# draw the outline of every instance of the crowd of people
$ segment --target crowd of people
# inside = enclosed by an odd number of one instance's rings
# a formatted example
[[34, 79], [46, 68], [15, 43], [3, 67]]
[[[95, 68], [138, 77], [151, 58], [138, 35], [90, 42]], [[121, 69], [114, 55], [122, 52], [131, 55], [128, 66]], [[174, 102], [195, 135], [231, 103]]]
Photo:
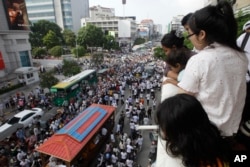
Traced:
[[[249, 85], [248, 69], [249, 63], [249, 53], [242, 44], [236, 43], [237, 39], [237, 23], [231, 5], [225, 1], [219, 1], [217, 5], [213, 6], [210, 5], [185, 16], [182, 23], [188, 34], [186, 38], [190, 40], [194, 47], [191, 53], [183, 44], [184, 37], [180, 35], [177, 31], [165, 35], [161, 41], [163, 48], [166, 53], [166, 59], [169, 69], [165, 74], [166, 78], [163, 83], [163, 88], [170, 84], [178, 88], [169, 96], [163, 96], [162, 102], [158, 109], [156, 118], [161, 132], [161, 139], [166, 142], [162, 145], [167, 153], [165, 158], [170, 161], [158, 161], [156, 166], [163, 166], [171, 164], [173, 166], [238, 166], [233, 161], [237, 151], [245, 151], [249, 149], [249, 133], [245, 133], [245, 138], [242, 138], [242, 132], [240, 127], [244, 120], [249, 120], [249, 108], [246, 110], [247, 97], [247, 85]], [[246, 35], [250, 25], [246, 23], [243, 28], [244, 32], [240, 39], [241, 43]], [[172, 33], [177, 40], [172, 40], [169, 46], [168, 38]], [[179, 157], [181, 163], [170, 156]], [[166, 88], [163, 94], [168, 93]], [[246, 123], [244, 127], [249, 130]], [[179, 76], [181, 71], [181, 77]]]
[[[134, 164], [136, 160], [136, 155], [137, 151], [141, 150], [143, 141], [142, 135], [135, 129], [136, 125], [150, 124], [152, 120], [152, 113], [157, 104], [157, 97], [155, 96], [155, 92], [160, 90], [161, 81], [160, 78], [161, 74], [157, 73], [147, 78], [141, 76], [145, 76], [144, 66], [148, 63], [154, 61], [152, 57], [153, 56], [148, 53], [141, 55], [130, 55], [125, 59], [121, 60], [114, 57], [104, 59], [103, 65], [107, 66], [111, 69], [108, 74], [99, 76], [99, 82], [95, 85], [84, 85], [78, 94], [61, 108], [56, 115], [47, 122], [43, 122], [40, 117], [36, 117], [27, 129], [19, 128], [15, 134], [10, 138], [6, 139], [1, 146], [1, 164], [8, 166], [14, 166], [33, 167], [42, 165], [39, 153], [34, 150], [44, 141], [55, 133], [82, 111], [93, 103], [105, 104], [123, 108], [119, 120], [117, 120], [116, 126], [108, 141], [106, 148], [102, 151], [106, 158], [103, 159], [102, 166], [107, 166], [112, 164], [116, 167], [119, 161], [120, 166], [130, 166]], [[21, 99], [23, 100], [22, 106], [20, 103], [15, 103], [15, 107], [21, 106], [21, 107], [25, 108], [29, 107], [30, 102], [39, 99], [39, 100], [48, 101], [42, 97], [43, 93], [38, 88], [27, 95], [23, 93], [18, 93], [10, 98]], [[61, 161], [55, 158], [51, 158], [50, 166], [55, 166], [62, 163]], [[129, 132], [124, 131], [124, 127], [129, 123]], [[161, 66], [164, 64], [160, 62], [154, 62]], [[116, 153], [112, 151], [116, 149]], [[107, 160], [107, 157], [109, 153], [109, 157]], [[12, 107], [11, 105], [6, 107]]]
[[[240, 138], [239, 134], [248, 135], [246, 128], [249, 124], [244, 123], [250, 119], [247, 100], [249, 96], [249, 85], [249, 55], [249, 34], [250, 24], [249, 20], [243, 27], [244, 33], [237, 39], [237, 25], [231, 5], [225, 1], [220, 1], [214, 6], [208, 6], [187, 15], [183, 18], [182, 23], [188, 34], [185, 38], [182, 32], [176, 30], [164, 35], [161, 41], [162, 47], [166, 54], [166, 62], [153, 60], [152, 55], [146, 53], [142, 55], [130, 54], [124, 59], [113, 57], [105, 59], [102, 65], [110, 69], [107, 74], [99, 76], [97, 86], [85, 85], [77, 96], [68, 103], [63, 106], [63, 110], [43, 126], [39, 123], [39, 118], [35, 119], [29, 130], [20, 129], [15, 133], [16, 140], [8, 140], [9, 144], [2, 147], [0, 152], [1, 164], [7, 166], [16, 162], [16, 166], [40, 166], [39, 155], [35, 150], [36, 147], [66, 124], [78, 114], [93, 103], [105, 104], [120, 108], [124, 107], [120, 114], [115, 127], [98, 158], [97, 166], [114, 167], [132, 167], [136, 160], [137, 153], [141, 151], [144, 140], [140, 132], [135, 128], [139, 125], [147, 125], [152, 123], [155, 115], [155, 120], [159, 128], [160, 137], [164, 142], [162, 143], [166, 153], [167, 161], [163, 162], [159, 160], [157, 166], [169, 165], [171, 157], [180, 158], [181, 164], [171, 161], [172, 166], [218, 166], [222, 167], [235, 166], [231, 163], [230, 156], [234, 151], [244, 151], [249, 149], [249, 138]], [[164, 80], [162, 84], [162, 74], [156, 72], [151, 76], [145, 74], [145, 65], [150, 62], [154, 62], [156, 67], [165, 67]], [[150, 149], [149, 158], [154, 161], [156, 159], [157, 141], [153, 140]], [[189, 50], [184, 44], [184, 38], [189, 39], [194, 46], [193, 50]], [[168, 94], [160, 97], [156, 96], [155, 92], [161, 90], [161, 94]], [[50, 163], [55, 166], [63, 162], [53, 159], [57, 163]], [[125, 125], [129, 126], [129, 131], [124, 131]], [[174, 93], [172, 87], [165, 88], [170, 85], [174, 85]], [[101, 132], [105, 134], [105, 128]]]

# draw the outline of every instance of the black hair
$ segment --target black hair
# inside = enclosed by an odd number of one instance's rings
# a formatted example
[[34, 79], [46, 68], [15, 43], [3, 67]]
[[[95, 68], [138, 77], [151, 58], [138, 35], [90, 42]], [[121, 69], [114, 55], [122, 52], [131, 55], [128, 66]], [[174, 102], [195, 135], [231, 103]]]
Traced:
[[188, 22], [188, 24], [193, 33], [198, 34], [203, 29], [206, 33], [206, 41], [210, 44], [214, 42], [218, 42], [219, 43], [230, 47], [236, 50], [241, 51], [241, 49], [237, 46], [236, 42], [237, 36], [237, 24], [231, 5], [226, 1], [219, 1], [217, 5], [216, 6], [212, 6], [210, 5], [199, 10], [194, 13], [191, 17]]
[[178, 94], [164, 100], [158, 107], [155, 114], [155, 120], [158, 125], [160, 130], [164, 135], [161, 133], [159, 133], [164, 140], [166, 140], [166, 151], [172, 155], [176, 157], [181, 156], [183, 164], [188, 167], [195, 166], [201, 166], [201, 164], [205, 166], [214, 166], [217, 162], [218, 159], [225, 163], [229, 162], [228, 159], [229, 147], [224, 139], [220, 136], [220, 132], [216, 126], [210, 122], [208, 117], [205, 111], [199, 101], [193, 96], [186, 94]]
[[167, 64], [172, 65], [170, 66], [176, 67], [177, 63], [179, 63], [180, 64], [182, 69], [184, 69], [190, 56], [190, 50], [185, 48], [181, 48], [183, 49], [179, 49], [171, 51], [169, 55], [167, 57], [166, 55], [166, 60]]
[[182, 26], [186, 25], [188, 22], [188, 21], [193, 14], [194, 13], [189, 13], [183, 17], [181, 21]]
[[164, 35], [161, 41], [161, 45], [166, 47], [169, 48], [174, 48], [172, 47], [180, 48], [184, 47], [184, 37], [177, 37], [176, 34], [176, 30], [172, 30], [171, 32]]

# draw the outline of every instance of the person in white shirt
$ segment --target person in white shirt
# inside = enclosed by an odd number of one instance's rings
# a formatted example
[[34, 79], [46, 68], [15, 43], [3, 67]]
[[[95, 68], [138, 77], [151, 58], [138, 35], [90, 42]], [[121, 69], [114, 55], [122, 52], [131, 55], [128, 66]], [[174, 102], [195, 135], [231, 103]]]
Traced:
[[104, 126], [101, 131], [102, 136], [106, 136], [107, 132], [107, 130]]
[[[237, 39], [237, 45], [243, 50], [244, 50], [246, 56], [248, 60], [248, 71], [246, 75], [247, 87], [247, 94], [245, 102], [245, 104], [242, 116], [242, 122], [248, 122], [246, 121], [250, 120], [250, 20], [244, 24], [243, 29], [244, 33], [241, 34]], [[241, 126], [241, 129], [245, 127]]]
[[[248, 21], [244, 24], [243, 29], [244, 33], [241, 34], [237, 39], [237, 44], [240, 48], [242, 45], [244, 40], [248, 33], [249, 35], [250, 33], [250, 20]], [[247, 55], [248, 61], [248, 69], [250, 72], [250, 38], [249, 36], [246, 42], [244, 47], [243, 45], [244, 48], [242, 48], [245, 52], [246, 57]], [[250, 81], [250, 77], [249, 75], [246, 76], [247, 78], [248, 83]]]
[[26, 155], [27, 154], [20, 149], [18, 149], [17, 159], [20, 163]]
[[113, 132], [111, 132], [110, 137], [111, 142], [114, 143], [115, 143], [115, 136]]
[[133, 167], [133, 160], [130, 158], [129, 157], [126, 161], [126, 163], [127, 167]]
[[138, 139], [137, 137], [138, 150], [139, 151], [141, 151], [143, 142], [143, 138], [142, 135], [139, 135]]
[[121, 160], [119, 160], [123, 163], [125, 163], [127, 158], [127, 152], [126, 154], [125, 150], [121, 150], [121, 154], [120, 152], [121, 156]]
[[129, 144], [127, 144], [126, 147], [126, 151], [128, 154], [129, 155], [130, 155], [132, 151], [134, 148], [134, 147]]
[[237, 31], [237, 23], [234, 17], [232, 7], [225, 1], [220, 2], [215, 6], [207, 6], [195, 12], [190, 18], [188, 23], [189, 27], [187, 37], [199, 52], [190, 58], [186, 66], [182, 79], [178, 84], [182, 92], [190, 94], [196, 97], [201, 103], [207, 113], [209, 118], [220, 130], [222, 136], [229, 137], [233, 137], [238, 131], [246, 95], [246, 77], [248, 62], [246, 57], [236, 43]]

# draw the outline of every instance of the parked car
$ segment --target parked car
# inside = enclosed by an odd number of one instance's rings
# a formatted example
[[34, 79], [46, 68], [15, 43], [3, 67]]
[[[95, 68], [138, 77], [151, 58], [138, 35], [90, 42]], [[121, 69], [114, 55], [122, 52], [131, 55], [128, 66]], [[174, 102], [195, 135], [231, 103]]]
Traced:
[[29, 126], [32, 122], [34, 117], [38, 116], [42, 116], [44, 113], [44, 111], [40, 108], [33, 108], [29, 110], [24, 110], [18, 113], [11, 118], [4, 124], [0, 127], [0, 133], [8, 129], [12, 126], [16, 124], [20, 124], [25, 128]]

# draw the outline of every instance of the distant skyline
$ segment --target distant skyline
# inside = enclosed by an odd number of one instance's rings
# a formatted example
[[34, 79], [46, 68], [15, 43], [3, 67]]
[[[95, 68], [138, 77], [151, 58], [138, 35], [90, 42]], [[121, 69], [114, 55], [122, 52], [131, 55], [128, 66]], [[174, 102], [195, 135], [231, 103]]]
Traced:
[[114, 8], [115, 10], [115, 15], [118, 16], [136, 16], [136, 19], [138, 23], [142, 21], [140, 20], [147, 19], [152, 19], [154, 22], [154, 24], [161, 24], [164, 32], [166, 27], [170, 22], [174, 16], [181, 15], [185, 15], [189, 13], [190, 12], [194, 12], [199, 9], [203, 7], [204, 7], [204, 0], [126, 0], [126, 5], [122, 6], [122, 0], [89, 0], [89, 3], [90, 7], [98, 5], [103, 6], [101, 7]]

